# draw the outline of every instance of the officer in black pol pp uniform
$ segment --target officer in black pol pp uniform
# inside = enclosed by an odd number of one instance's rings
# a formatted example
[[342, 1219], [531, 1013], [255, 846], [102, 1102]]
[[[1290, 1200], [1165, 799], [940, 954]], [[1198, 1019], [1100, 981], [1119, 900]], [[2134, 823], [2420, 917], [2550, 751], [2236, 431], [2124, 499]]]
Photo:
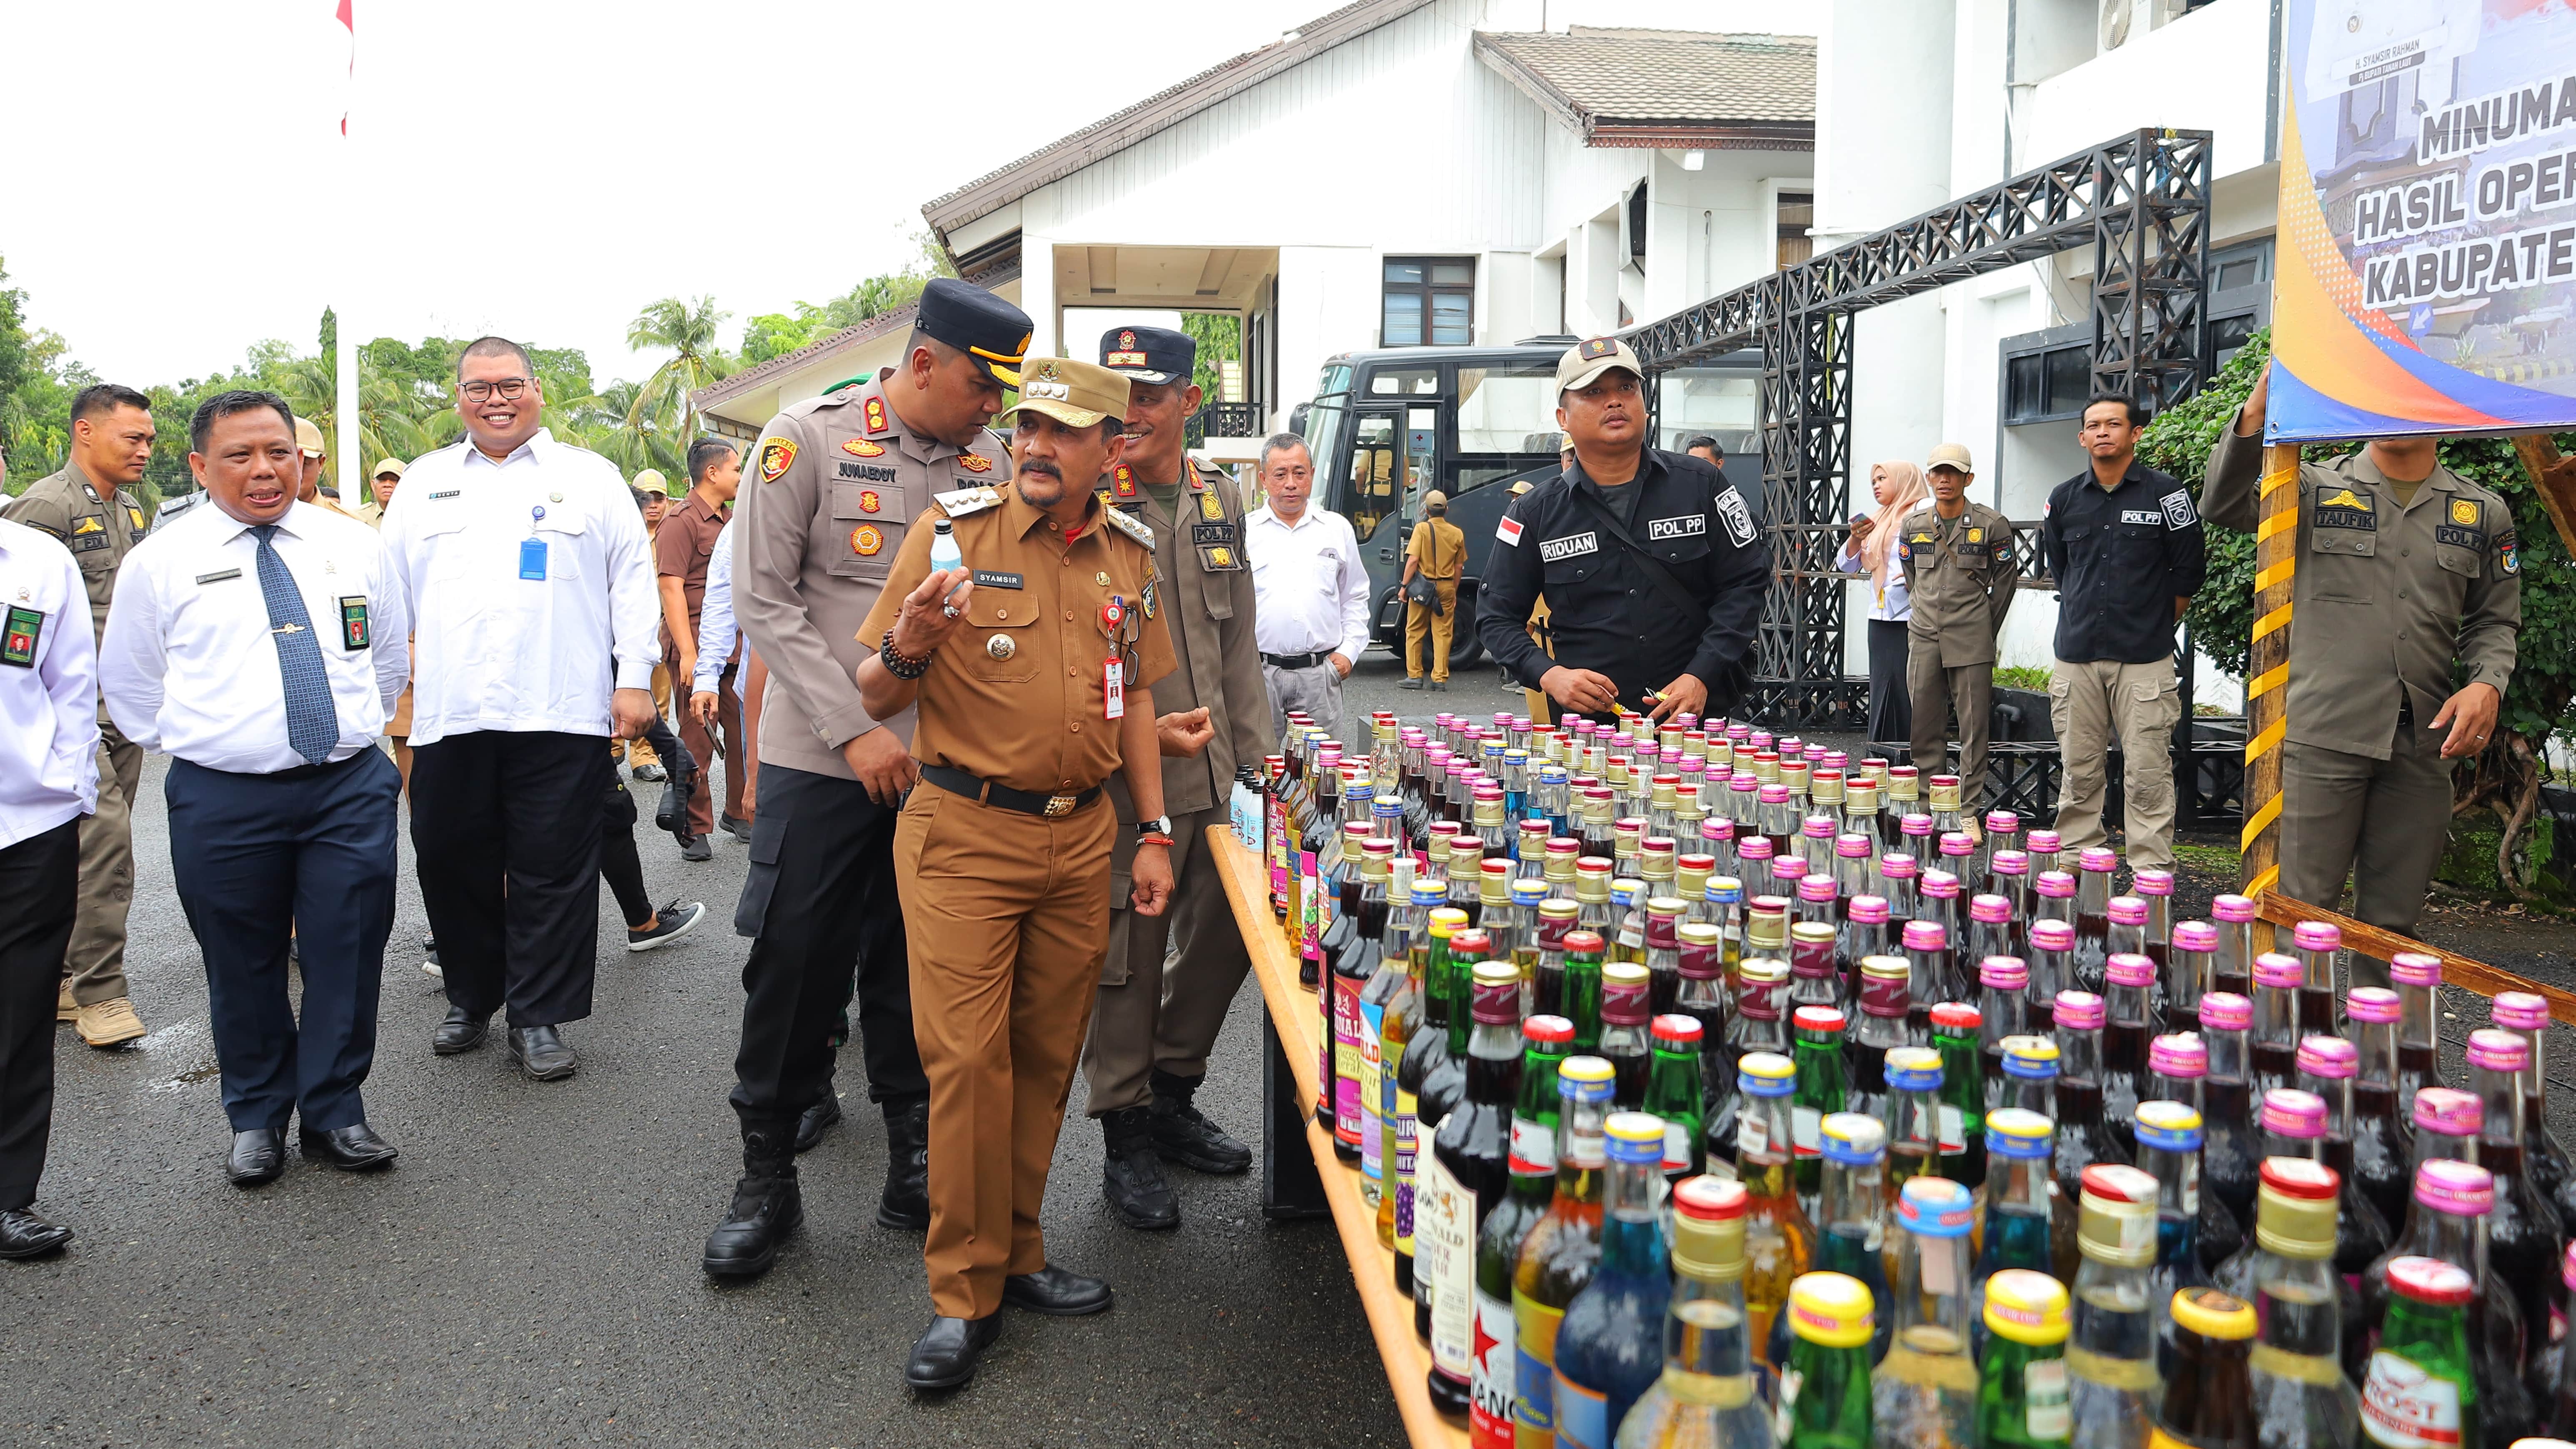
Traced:
[[[1486, 560], [1476, 625], [1487, 648], [1524, 685], [1542, 690], [1564, 711], [1599, 718], [1611, 715], [1615, 704], [1662, 719], [1679, 712], [1722, 714], [1739, 702], [1750, 676], [1746, 665], [1770, 572], [1750, 509], [1719, 471], [1698, 458], [1648, 447], [1649, 424], [1640, 361], [1614, 338], [1592, 338], [1571, 348], [1558, 363], [1559, 420], [1576, 453], [1573, 465], [1520, 497], [1504, 512]], [[1533, 603], [1543, 593], [1550, 608], [1555, 657], [1540, 650], [1526, 631]]]

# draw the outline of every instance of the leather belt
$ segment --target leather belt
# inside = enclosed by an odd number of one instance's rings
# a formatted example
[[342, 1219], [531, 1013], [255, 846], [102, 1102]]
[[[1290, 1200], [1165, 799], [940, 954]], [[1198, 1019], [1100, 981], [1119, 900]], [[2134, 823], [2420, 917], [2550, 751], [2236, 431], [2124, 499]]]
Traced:
[[983, 780], [966, 772], [944, 766], [924, 764], [920, 768], [921, 777], [953, 793], [988, 804], [1026, 814], [1048, 818], [1063, 818], [1089, 804], [1103, 792], [1099, 785], [1077, 793], [1049, 795], [1030, 792]]
[[1290, 670], [1300, 670], [1314, 667], [1328, 661], [1332, 651], [1327, 649], [1301, 654], [1274, 654], [1265, 652], [1260, 655], [1262, 662], [1273, 667]]

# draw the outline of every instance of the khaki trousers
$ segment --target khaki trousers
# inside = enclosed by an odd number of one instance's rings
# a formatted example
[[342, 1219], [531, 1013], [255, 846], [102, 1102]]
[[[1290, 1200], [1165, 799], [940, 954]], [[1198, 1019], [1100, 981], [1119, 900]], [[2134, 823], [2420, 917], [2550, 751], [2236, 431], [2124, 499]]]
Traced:
[[2104, 661], [2054, 663], [2050, 687], [2052, 722], [2060, 742], [2063, 784], [2055, 825], [2067, 850], [2107, 844], [2109, 836], [2103, 820], [2109, 746], [2116, 736], [2124, 755], [2125, 853], [2130, 868], [2171, 868], [2175, 802], [2170, 739], [2182, 708], [2171, 655], [2156, 661], [2139, 664]]
[[[2363, 922], [2413, 937], [2446, 843], [2452, 803], [2450, 763], [2440, 758], [2441, 731], [2423, 730], [2411, 721], [2397, 724], [2387, 761], [2293, 742], [2283, 745], [2279, 889], [2298, 900], [2335, 910], [2350, 876], [2354, 896], [2351, 915]], [[2349, 951], [2352, 985], [2388, 986], [2386, 963]]]
[[1207, 1059], [1249, 967], [1248, 953], [1212, 858], [1208, 830], [1229, 824], [1229, 811], [1223, 806], [1174, 818], [1176, 883], [1172, 899], [1162, 916], [1140, 916], [1128, 907], [1129, 874], [1136, 847], [1132, 830], [1119, 830], [1108, 891], [1111, 907], [1107, 953], [1082, 1062], [1089, 1116], [1149, 1104], [1153, 1071], [1194, 1080], [1205, 1075]]
[[1441, 606], [1438, 612], [1408, 603], [1405, 630], [1406, 645], [1405, 665], [1408, 678], [1421, 678], [1423, 671], [1421, 655], [1423, 639], [1428, 635], [1433, 647], [1429, 677], [1436, 682], [1445, 682], [1449, 676], [1449, 661], [1454, 633], [1458, 584], [1457, 580], [1434, 580], [1434, 589]]
[[131, 995], [123, 965], [134, 880], [131, 817], [146, 753], [103, 717], [97, 760], [98, 796], [95, 814], [79, 821], [79, 864], [75, 922], [64, 957], [62, 975], [68, 980], [75, 1002], [86, 1006]]
[[[694, 758], [697, 767], [687, 808], [691, 834], [702, 837], [711, 834], [716, 824], [711, 786], [717, 767], [715, 744], [720, 736], [725, 752], [724, 768], [726, 779], [724, 814], [737, 819], [749, 818], [742, 805], [746, 752], [743, 747], [742, 707], [736, 693], [738, 666], [729, 664], [720, 676], [716, 692], [718, 707], [715, 731], [701, 724], [693, 708], [688, 707], [693, 693], [683, 693], [676, 723], [681, 741]], [[675, 650], [666, 656], [665, 673], [677, 676], [679, 663]]]
[[895, 872], [905, 917], [915, 1038], [930, 1090], [928, 1190], [932, 1217], [923, 1254], [936, 1313], [980, 1319], [998, 1310], [1004, 1276], [1039, 1271], [1047, 1262], [1039, 1218], [1047, 1177], [1104, 956], [1115, 812], [1105, 797], [1065, 818], [1052, 820], [978, 803], [925, 782], [911, 792], [895, 829]]
[[1952, 707], [1956, 707], [1961, 754], [1959, 776], [1963, 812], [1981, 810], [1989, 749], [1993, 661], [1957, 666], [1943, 666], [1938, 641], [1909, 637], [1907, 680], [1911, 714], [1911, 759], [1927, 775], [1942, 773], [1947, 757], [1948, 722]]

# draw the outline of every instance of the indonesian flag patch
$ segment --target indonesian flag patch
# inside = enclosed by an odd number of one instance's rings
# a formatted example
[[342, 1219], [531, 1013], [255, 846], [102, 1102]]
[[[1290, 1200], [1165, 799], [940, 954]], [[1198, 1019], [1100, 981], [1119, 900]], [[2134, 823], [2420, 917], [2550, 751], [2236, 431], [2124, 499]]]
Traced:
[[1523, 526], [1519, 520], [1506, 516], [1499, 520], [1495, 536], [1500, 540], [1516, 547], [1519, 545]]

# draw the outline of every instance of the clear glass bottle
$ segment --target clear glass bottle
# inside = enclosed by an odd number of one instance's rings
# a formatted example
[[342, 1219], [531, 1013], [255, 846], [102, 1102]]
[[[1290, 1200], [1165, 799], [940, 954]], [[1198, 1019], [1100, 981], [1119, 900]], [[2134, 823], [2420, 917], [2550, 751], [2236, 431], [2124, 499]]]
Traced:
[[1983, 836], [1978, 842], [1976, 857], [1977, 874], [1973, 888], [1976, 892], [2001, 893], [1994, 881], [1993, 859], [2000, 852], [2021, 854], [2020, 843], [2021, 820], [2017, 812], [1998, 809], [1985, 813]]
[[1642, 963], [1615, 960], [1603, 966], [1601, 1028], [1597, 1054], [1612, 1062], [1616, 1078], [1614, 1105], [1624, 1112], [1642, 1108], [1652, 1061], [1650, 982]]
[[2038, 1449], [2070, 1443], [2072, 1420], [2065, 1346], [2070, 1331], [2068, 1294], [2062, 1283], [2042, 1272], [2016, 1269], [1997, 1273], [1986, 1279], [1982, 1318], [1988, 1336], [1982, 1357], [1978, 1412], [1978, 1441], [1983, 1449]]
[[1901, 934], [1902, 924], [1914, 918], [1918, 908], [1918, 890], [1919, 866], [1915, 857], [1900, 851], [1881, 855], [1876, 865], [1879, 892], [1888, 902], [1890, 930]]
[[2336, 969], [2342, 946], [2340, 928], [2326, 921], [2301, 921], [2294, 926], [2293, 939], [2296, 954], [2301, 964], [2301, 980], [2296, 988], [2299, 1035], [2333, 1035], [2336, 1027]]
[[2397, 953], [2389, 962], [2391, 982], [2400, 995], [2402, 1015], [2398, 1033], [2398, 1093], [2400, 1114], [2412, 1121], [2416, 1094], [2425, 1086], [2445, 1086], [2440, 1077], [2434, 1021], [2441, 978], [2441, 958], [2425, 953]]
[[1466, 1090], [1470, 1061], [1474, 972], [1477, 965], [1490, 959], [1489, 942], [1481, 931], [1465, 928], [1451, 931], [1445, 952], [1431, 964], [1446, 977], [1449, 1002], [1447, 1044], [1424, 1073], [1416, 1101], [1418, 1147], [1417, 1167], [1447, 1115]]
[[[2111, 955], [2126, 954], [2146, 955], [2146, 929], [2150, 910], [2144, 898], [2133, 895], [2113, 896], [2108, 904], [2107, 944]], [[2151, 1004], [2156, 1010], [2155, 1024], [2161, 1029], [2163, 1003], [2161, 983], [2154, 980], [2153, 957], [2149, 957], [2150, 962]]]
[[1605, 1124], [1607, 1166], [1603, 1196], [1600, 1251], [1593, 1277], [1569, 1304], [1556, 1341], [1554, 1400], [1557, 1440], [1562, 1449], [1612, 1449], [1614, 1436], [1636, 1401], [1657, 1381], [1663, 1365], [1663, 1327], [1671, 1305], [1671, 1271], [1658, 1204], [1662, 1188], [1663, 1123], [1642, 1112], [1617, 1112]]
[[2174, 924], [2163, 974], [2167, 1025], [2176, 1029], [2196, 1019], [2199, 1000], [2211, 989], [2211, 964], [2218, 942], [2217, 927], [2205, 921], [2186, 921]]
[[1616, 919], [1616, 928], [1610, 939], [1610, 959], [1644, 964], [1645, 955], [1647, 890], [1643, 880], [1633, 877], [1614, 877], [1611, 883], [1613, 911]]
[[2119, 1148], [2135, 1157], [2134, 1119], [2147, 1087], [2147, 1047], [2158, 1026], [2150, 997], [2156, 979], [2154, 962], [2142, 953], [2115, 953], [2106, 964], [2105, 1023], [2102, 1036], [2101, 1078], [2104, 1120]]
[[[2224, 991], [2205, 994], [2199, 1008], [2200, 1035], [2205, 1046], [2206, 1072], [2201, 1085], [2201, 1109], [2204, 1121], [2203, 1187], [2224, 1205], [2234, 1221], [2250, 1230], [2254, 1215], [2261, 1150], [2255, 1121], [2248, 1036], [2252, 1018], [2251, 1002], [2241, 995]], [[2213, 1256], [2211, 1244], [2204, 1243], [2203, 1262], [2213, 1268], [2225, 1258]]]
[[1884, 1119], [1890, 1093], [1886, 1062], [1890, 1051], [1913, 1045], [1908, 1030], [1907, 965], [1901, 958], [1880, 955], [1864, 959], [1860, 964], [1862, 982], [1857, 1025], [1851, 1031], [1847, 1051], [1850, 1081], [1844, 1109]]
[[2408, 1134], [2397, 1107], [2396, 1035], [2402, 1010], [2398, 993], [2384, 988], [2356, 987], [2347, 993], [2345, 1007], [2357, 1051], [2357, 1074], [2352, 1083], [2351, 1155], [2354, 1183], [2392, 1228], [2403, 1221], [2410, 1182]]
[[1677, 999], [1680, 985], [1678, 928], [1686, 908], [1683, 900], [1672, 896], [1656, 895], [1646, 899], [1645, 951], [1643, 961], [1650, 975], [1652, 1004], [1656, 1015], [1670, 1011]]
[[1520, 1449], [1554, 1449], [1557, 1428], [1554, 1401], [1555, 1346], [1567, 1306], [1591, 1280], [1598, 1262], [1606, 1156], [1604, 1125], [1612, 1103], [1613, 1073], [1609, 1063], [1597, 1057], [1574, 1056], [1558, 1068], [1560, 1116], [1555, 1142], [1555, 1190], [1548, 1209], [1528, 1231], [1518, 1248], [1511, 1281], [1515, 1336], [1514, 1414]]
[[2394, 1229], [2362, 1190], [2354, 1175], [2353, 1088], [2358, 1066], [2358, 1051], [2352, 1044], [2337, 1037], [2311, 1035], [2302, 1041], [2297, 1058], [2300, 1090], [2315, 1096], [2324, 1106], [2321, 1138], [2316, 1145], [2316, 1158], [2335, 1170], [2341, 1183], [2336, 1264], [2338, 1271], [2355, 1277], [2390, 1247]]
[[1944, 1150], [1940, 1093], [1945, 1075], [1939, 1053], [1930, 1047], [1897, 1046], [1885, 1053], [1884, 1070], [1887, 1087], [1882, 1118], [1888, 1144], [1886, 1190], [1891, 1202], [1901, 1198], [1905, 1184], [1920, 1176], [1956, 1181], [1959, 1153]]
[[2295, 1062], [2298, 1033], [2296, 992], [2302, 974], [2298, 959], [2281, 953], [2263, 953], [2255, 962], [2254, 1015], [2250, 1047], [2254, 1091], [2260, 1096], [2295, 1084]]
[[2135, 1168], [2097, 1163], [2082, 1176], [2078, 1236], [2080, 1262], [2072, 1288], [2072, 1329], [2065, 1353], [2070, 1382], [2071, 1439], [2105, 1449], [2147, 1449], [2153, 1415], [2163, 1393], [2156, 1358], [2157, 1299], [2152, 1282], [2157, 1243], [2159, 1185], [2154, 1177]]
[[1616, 936], [1619, 915], [1614, 903], [1610, 860], [1587, 855], [1578, 861], [1574, 896], [1578, 906], [1578, 922], [1581, 928], [1601, 936], [1606, 944]]
[[2027, 952], [2029, 927], [2037, 901], [2027, 855], [2019, 850], [1996, 851], [1991, 861], [1989, 893], [2004, 897], [2010, 908], [2009, 927], [2011, 939], [2008, 953], [2019, 957]]
[[1932, 776], [1929, 781], [1929, 803], [1935, 832], [1944, 835], [1962, 832], [1963, 818], [1967, 814], [1962, 805], [1959, 776], [1943, 773]]
[[[1987, 1116], [1988, 1179], [1984, 1192], [1982, 1241], [1972, 1279], [1975, 1304], [1982, 1315], [1986, 1281], [2001, 1270], [2026, 1269], [2047, 1273], [2052, 1262], [2051, 1239], [2052, 1230], [2050, 1157], [2055, 1124], [2039, 1113], [2006, 1106]], [[1985, 1348], [1982, 1338], [1974, 1348], [1982, 1360]]]
[[1979, 965], [1980, 997], [1980, 1056], [1983, 1068], [1980, 1093], [1989, 1111], [2005, 1104], [2004, 1039], [2025, 1034], [2024, 1013], [2028, 976], [2026, 964], [2016, 957], [1986, 957]]
[[1508, 1196], [1510, 1123], [1522, 1060], [1518, 984], [1507, 963], [1485, 960], [1472, 967], [1470, 1010], [1474, 1025], [1463, 1094], [1417, 1162], [1417, 1274], [1429, 1282], [1431, 1301], [1429, 1394], [1434, 1409], [1462, 1420], [1468, 1418], [1478, 1322], [1474, 1258], [1482, 1221]]
[[2548, 1340], [2551, 1306], [2549, 1291], [2567, 1236], [2554, 1207], [2541, 1195], [2530, 1168], [2519, 1076], [2531, 1066], [2528, 1042], [2517, 1033], [2490, 1027], [2471, 1031], [2466, 1052], [2472, 1089], [2482, 1106], [2476, 1161], [2493, 1175], [2494, 1205], [2482, 1226], [2488, 1261], [2496, 1275], [2511, 1287], [2524, 1329], [2524, 1360]]
[[1930, 1038], [1930, 1013], [1935, 1004], [1960, 998], [1951, 992], [1948, 979], [1949, 939], [1940, 922], [1919, 919], [1907, 922], [1902, 931], [1902, 942], [1909, 969], [1908, 1014], [1909, 1042], [1928, 1045]]
[[2213, 899], [2211, 912], [2219, 938], [2211, 962], [2210, 990], [2228, 992], [2251, 999], [2253, 986], [2252, 965], [2254, 959], [2253, 932], [2258, 911], [2257, 903], [2248, 897], [2223, 893]]
[[1958, 1182], [1927, 1176], [1908, 1181], [1897, 1198], [1893, 1290], [1888, 1310], [1894, 1327], [1888, 1351], [1872, 1374], [1875, 1449], [1974, 1449], [1978, 1370], [1971, 1356], [1970, 1239], [1976, 1213], [1970, 1191]]
[[2061, 1280], [2073, 1282], [2078, 1265], [2076, 1230], [2083, 1170], [2097, 1163], [2128, 1163], [2129, 1157], [2110, 1134], [2103, 1115], [2100, 1048], [2104, 1006], [2099, 998], [2084, 991], [2061, 992], [2056, 1012], [2060, 1062], [2054, 1089], [2056, 1136], [2052, 1169], [2058, 1194], [2053, 1205], [2056, 1218], [2052, 1234], [2054, 1266]]
[[1799, 1202], [1792, 1166], [1792, 1099], [1796, 1086], [1796, 1066], [1788, 1057], [1767, 1051], [1747, 1053], [1741, 1060], [1738, 1085], [1742, 1103], [1736, 1158], [1738, 1178], [1748, 1190], [1746, 1295], [1750, 1344], [1768, 1345], [1774, 1320], [1785, 1311], [1792, 1282], [1811, 1268], [1817, 1247], [1814, 1224]]
[[2108, 903], [2113, 893], [2113, 881], [2119, 857], [2107, 847], [2085, 847], [2078, 852], [2076, 906], [2077, 945], [2073, 964], [2076, 984], [2084, 990], [2100, 992], [2104, 966], [2110, 953]]
[[[1823, 1179], [1818, 1226], [1817, 1267], [1855, 1278], [1869, 1288], [1875, 1301], [1886, 1302], [1888, 1285], [1884, 1266], [1886, 1207], [1885, 1175], [1886, 1131], [1878, 1119], [1850, 1111], [1827, 1115], [1821, 1128]], [[1884, 1357], [1894, 1324], [1889, 1320], [1879, 1325], [1870, 1345], [1872, 1363]]]
[[2071, 922], [2045, 917], [2033, 922], [2029, 931], [2028, 980], [2026, 991], [2026, 1030], [2045, 1033], [2054, 1027], [2054, 1005], [2058, 992], [2075, 988], [2072, 960], [2075, 937]]
[[2175, 1371], [2170, 1306], [2177, 1292], [2210, 1284], [2210, 1277], [2199, 1258], [2199, 1224], [2203, 1207], [2199, 1184], [2202, 1125], [2198, 1112], [2181, 1101], [2153, 1100], [2141, 1104], [2137, 1120], [2139, 1169], [2157, 1180], [2155, 1259], [2149, 1270], [2149, 1302], [2157, 1317], [2158, 1369], [2168, 1377]]
[[2250, 1382], [2255, 1417], [2267, 1444], [2352, 1445], [2359, 1407], [2343, 1361], [2346, 1288], [2333, 1266], [2337, 1185], [2309, 1164], [2286, 1161], [2266, 1173], [2258, 1207], [2257, 1238], [2241, 1290], [2231, 1294], [2253, 1304], [2263, 1331]]
[[2062, 840], [2059, 831], [2033, 828], [2028, 834], [2025, 849], [2030, 858], [2032, 879], [2036, 881], [2043, 873], [2068, 871], [2069, 864], [2063, 860]]
[[1662, 1376], [1638, 1399], [1617, 1431], [1617, 1449], [1773, 1449], [1772, 1423], [1757, 1393], [1745, 1298], [1747, 1194], [1740, 1183], [1705, 1176], [1685, 1181], [1674, 1189], [1671, 1306], [1663, 1328]]
[[2489, 1005], [2494, 1028], [2512, 1031], [2524, 1038], [2530, 1050], [2530, 1063], [2520, 1075], [2528, 1169], [2542, 1196], [2555, 1209], [2562, 1222], [2576, 1222], [2576, 1166], [2547, 1124], [2545, 1050], [2549, 1012], [2548, 1001], [2532, 992], [2500, 992]]

